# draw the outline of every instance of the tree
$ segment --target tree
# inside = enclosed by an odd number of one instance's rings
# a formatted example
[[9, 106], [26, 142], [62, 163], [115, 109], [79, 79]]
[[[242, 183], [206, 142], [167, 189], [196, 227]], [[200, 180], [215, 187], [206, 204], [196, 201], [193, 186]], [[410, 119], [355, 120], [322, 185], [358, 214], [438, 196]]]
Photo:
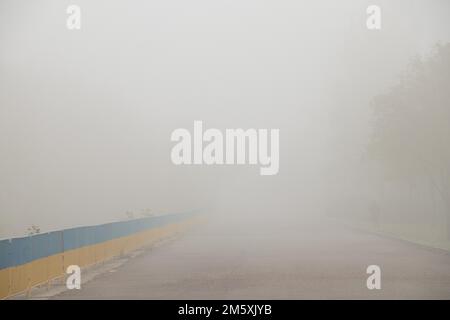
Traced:
[[135, 218], [134, 213], [131, 211], [126, 211], [126, 212], [125, 214], [127, 219], [131, 220]]
[[37, 226], [33, 224], [32, 226], [27, 229], [28, 235], [31, 236], [37, 234], [41, 233], [40, 232], [40, 227]]
[[386, 94], [376, 97], [373, 102], [375, 116], [373, 124], [373, 134], [368, 146], [368, 152], [371, 158], [379, 162], [390, 179], [407, 180], [417, 177], [427, 177], [434, 191], [439, 194], [446, 207], [446, 224], [448, 240], [450, 237], [450, 44], [436, 46], [431, 56], [425, 59], [415, 59], [399, 84], [389, 90]]

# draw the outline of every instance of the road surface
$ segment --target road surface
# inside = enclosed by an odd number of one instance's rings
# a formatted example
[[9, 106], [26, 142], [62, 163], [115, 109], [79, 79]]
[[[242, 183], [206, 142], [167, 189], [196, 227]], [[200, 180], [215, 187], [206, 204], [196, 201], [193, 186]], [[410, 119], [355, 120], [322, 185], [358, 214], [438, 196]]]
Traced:
[[[432, 299], [450, 299], [450, 254], [441, 251], [428, 249], [404, 242], [342, 227], [329, 222], [318, 221], [290, 222], [278, 225], [269, 223], [237, 225], [225, 227], [219, 223], [211, 223], [195, 229], [176, 240], [146, 251], [115, 270], [99, 275], [93, 280], [83, 285], [81, 290], [71, 290], [53, 297], [55, 299]], [[369, 290], [366, 285], [366, 267], [373, 264], [381, 267], [381, 290]]]

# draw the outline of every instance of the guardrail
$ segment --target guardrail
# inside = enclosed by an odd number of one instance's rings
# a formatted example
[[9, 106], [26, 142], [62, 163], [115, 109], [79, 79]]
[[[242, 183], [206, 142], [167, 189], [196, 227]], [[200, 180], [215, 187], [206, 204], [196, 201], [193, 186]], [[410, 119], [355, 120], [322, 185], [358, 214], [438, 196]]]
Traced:
[[183, 230], [192, 223], [193, 213], [178, 213], [119, 222], [75, 228], [0, 241], [0, 299], [28, 291], [33, 287], [65, 275], [65, 271], [69, 265], [77, 265], [81, 267], [92, 265], [152, 243], [162, 238]]

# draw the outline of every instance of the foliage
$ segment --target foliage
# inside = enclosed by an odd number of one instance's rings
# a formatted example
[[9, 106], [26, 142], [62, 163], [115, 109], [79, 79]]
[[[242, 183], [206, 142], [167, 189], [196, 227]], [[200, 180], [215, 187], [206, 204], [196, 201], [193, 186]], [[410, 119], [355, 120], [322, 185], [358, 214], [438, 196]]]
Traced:
[[433, 55], [427, 59], [417, 59], [413, 62], [400, 83], [385, 94], [375, 98], [373, 102], [375, 117], [373, 125], [373, 135], [368, 147], [369, 155], [381, 163], [384, 170], [391, 179], [407, 179], [411, 177], [427, 176], [444, 200], [448, 202], [450, 197], [450, 54], [450, 44], [436, 46]]

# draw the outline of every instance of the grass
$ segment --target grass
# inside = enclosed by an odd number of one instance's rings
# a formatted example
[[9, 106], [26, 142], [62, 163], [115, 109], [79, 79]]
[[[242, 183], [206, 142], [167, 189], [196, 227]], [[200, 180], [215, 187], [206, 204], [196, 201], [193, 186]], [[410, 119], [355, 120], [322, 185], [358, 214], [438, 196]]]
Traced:
[[442, 249], [450, 252], [450, 242], [448, 239], [443, 225], [434, 224], [430, 224], [384, 223], [380, 223], [379, 227], [367, 222], [360, 222], [355, 223], [353, 221], [350, 225], [372, 232], [392, 237], [430, 247]]

